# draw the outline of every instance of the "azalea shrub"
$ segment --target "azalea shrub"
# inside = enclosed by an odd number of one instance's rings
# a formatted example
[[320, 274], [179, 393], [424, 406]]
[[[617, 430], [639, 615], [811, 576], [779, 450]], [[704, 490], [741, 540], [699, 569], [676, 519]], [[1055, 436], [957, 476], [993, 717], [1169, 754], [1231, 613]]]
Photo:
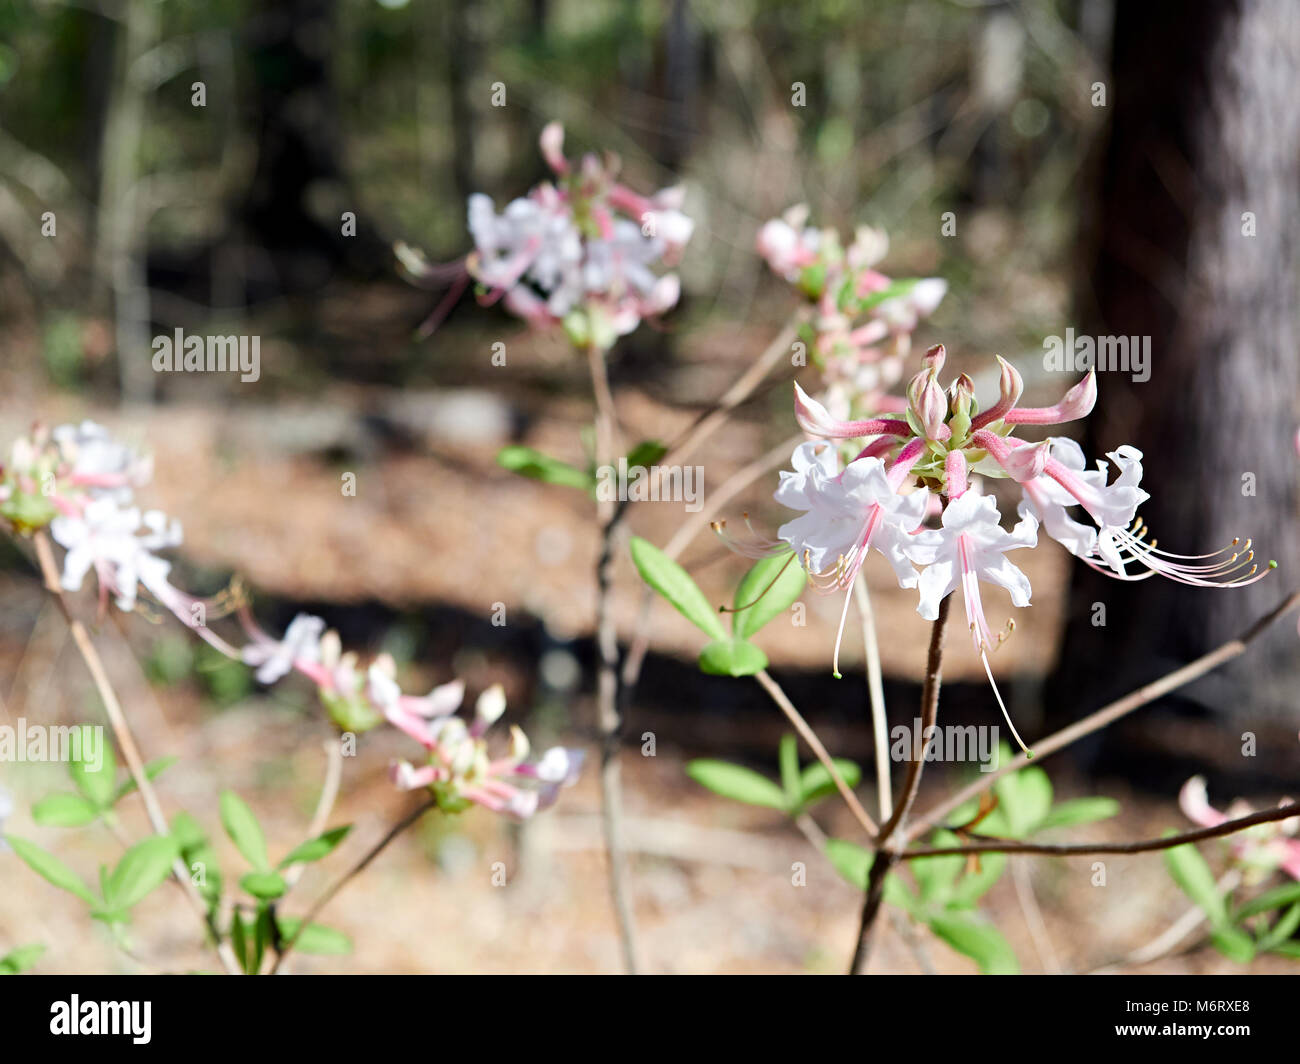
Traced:
[[[488, 196], [472, 195], [466, 208], [470, 253], [455, 263], [435, 264], [408, 242], [395, 246], [395, 264], [411, 283], [442, 293], [423, 330], [431, 334], [464, 292], [564, 339], [589, 372], [595, 416], [585, 468], [519, 445], [502, 449], [498, 461], [506, 470], [587, 495], [602, 547], [591, 577], [596, 596], [598, 762], [610, 891], [626, 970], [645, 970], [635, 920], [635, 882], [622, 833], [619, 743], [647, 647], [644, 627], [624, 654], [613, 622], [614, 562], [627, 554], [646, 588], [700, 631], [698, 666], [704, 673], [758, 684], [794, 730], [780, 741], [770, 774], [719, 758], [690, 762], [684, 776], [726, 800], [764, 808], [790, 821], [862, 896], [858, 936], [843, 946], [848, 971], [866, 971], [883, 911], [911, 936], [933, 935], [990, 973], [1018, 971], [1022, 962], [980, 903], [1018, 855], [1065, 859], [1109, 852], [1154, 854], [1193, 904], [1192, 921], [1225, 956], [1244, 964], [1260, 953], [1300, 956], [1300, 805], [1215, 810], [1199, 777], [1188, 781], [1179, 799], [1188, 822], [1164, 837], [1103, 844], [1071, 841], [1074, 828], [1117, 816], [1119, 803], [1103, 795], [1060, 800], [1042, 760], [1156, 698], [1155, 684], [1047, 736], [1021, 735], [996, 685], [995, 652], [1015, 629], [990, 624], [984, 596], [1005, 594], [1016, 610], [1030, 605], [1033, 588], [1019, 561], [1030, 551], [1064, 548], [1079, 563], [1118, 580], [1171, 579], [1220, 595], [1269, 577], [1274, 567], [1248, 541], [1159, 545], [1142, 520], [1142, 440], [1116, 447], [1094, 463], [1066, 434], [1031, 441], [1019, 434], [1085, 420], [1104, 396], [1091, 370], [1048, 406], [1024, 405], [1022, 374], [1000, 357], [997, 394], [980, 395], [970, 375], [945, 376], [945, 345], [914, 353], [914, 338], [947, 294], [945, 279], [886, 275], [887, 235], [863, 226], [846, 241], [797, 206], [756, 229], [755, 251], [790, 288], [790, 321], [738, 380], [677, 439], [625, 442], [606, 366], [619, 339], [673, 311], [683, 291], [676, 269], [696, 235], [682, 187], [635, 192], [611, 152], [566, 157], [563, 127], [550, 123], [539, 140], [551, 177], [499, 210]], [[564, 745], [534, 751], [497, 685], [470, 694], [459, 680], [419, 693], [404, 691], [392, 656], [365, 660], [319, 617], [300, 613], [279, 635], [260, 624], [241, 581], [208, 598], [178, 587], [169, 556], [185, 544], [181, 519], [144, 506], [155, 459], [88, 421], [35, 429], [12, 444], [0, 478], [0, 517], [42, 575], [94, 680], [114, 742], [99, 755], [70, 759], [68, 787], [35, 802], [31, 820], [47, 832], [109, 828], [125, 847], [113, 866], [73, 867], [36, 838], [3, 835], [14, 857], [52, 888], [74, 895], [130, 954], [133, 910], [173, 879], [217, 968], [232, 974], [278, 973], [294, 953], [347, 954], [352, 943], [322, 919], [324, 907], [422, 815], [456, 816], [472, 806], [519, 821], [552, 807], [584, 769], [584, 750]], [[96, 602], [99, 612], [156, 609], [215, 656], [248, 667], [259, 685], [307, 684], [345, 747], [382, 728], [401, 736], [411, 753], [391, 764], [391, 786], [414, 795], [410, 811], [307, 907], [294, 894], [304, 865], [337, 862], [351, 825], [333, 822], [332, 799], [323, 801], [305, 838], [282, 853], [271, 853], [257, 813], [238, 793], [222, 791], [212, 809], [182, 811], [166, 799], [173, 754], [140, 749], [130, 707], [111, 688], [85, 617]], [[902, 751], [902, 778], [894, 780], [878, 654], [867, 653], [873, 766], [834, 756], [771, 673], [759, 635], [809, 594], [841, 595], [838, 634], [826, 650], [827, 670], [841, 679], [840, 648], [855, 603], [869, 648], [876, 642], [864, 567], [871, 564], [916, 596], [916, 612], [932, 627], [918, 713], [924, 727]], [[786, 465], [769, 487], [790, 518], [771, 531], [727, 521], [728, 499], [773, 472], [758, 462], [722, 499], [682, 518], [682, 534], [662, 545], [626, 532], [637, 499], [601, 492], [602, 476], [619, 460], [668, 470], [700, 447], [759, 385], [790, 367]], [[921, 780], [939, 717], [945, 631], [957, 592], [963, 624], [1014, 743], [929, 809], [918, 809]], [[713, 602], [678, 559], [686, 542], [708, 528], [750, 563], [727, 604]], [[828, 838], [816, 818], [833, 802], [848, 806], [857, 835]], [[0, 972], [25, 971], [40, 961], [40, 942], [0, 956]], [[125, 836], [121, 807], [142, 802], [152, 831], [140, 839]], [[212, 838], [218, 824], [242, 859], [238, 867], [221, 866]], [[1227, 871], [1217, 877], [1197, 846], [1217, 839]], [[10, 796], [0, 793], [0, 821], [13, 812]], [[1265, 623], [1296, 605], [1292, 595]]]

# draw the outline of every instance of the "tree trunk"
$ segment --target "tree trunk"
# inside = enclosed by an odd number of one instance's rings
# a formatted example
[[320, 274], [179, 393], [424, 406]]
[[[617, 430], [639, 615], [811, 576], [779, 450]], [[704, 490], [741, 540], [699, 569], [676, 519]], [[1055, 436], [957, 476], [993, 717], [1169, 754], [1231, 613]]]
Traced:
[[[1116, 371], [1099, 373], [1099, 404], [1088, 425], [1090, 455], [1130, 442], [1145, 453], [1143, 485], [1153, 496], [1140, 512], [1162, 549], [1189, 555], [1212, 551], [1252, 537], [1258, 565], [1277, 559], [1280, 569], [1249, 588], [1220, 590], [1185, 586], [1157, 577], [1137, 584], [1112, 581], [1081, 568], [1075, 584], [1054, 709], [1073, 718], [1112, 695], [1198, 656], [1241, 631], [1300, 582], [1300, 536], [1296, 535], [1299, 460], [1293, 448], [1300, 380], [1296, 354], [1297, 238], [1300, 234], [1300, 110], [1295, 106], [1300, 66], [1300, 6], [1281, 0], [1209, 0], [1119, 5], [1115, 18], [1112, 80], [1107, 87], [1112, 120], [1094, 223], [1083, 228], [1096, 244], [1089, 305], [1082, 305], [1093, 335], [1150, 337], [1150, 378], [1144, 384]], [[1295, 626], [1281, 624], [1237, 662], [1134, 720], [1106, 750], [1142, 758], [1173, 748], [1243, 777], [1267, 775], [1266, 737], [1277, 739], [1277, 767], [1295, 764], [1300, 653]], [[1258, 731], [1260, 759], [1241, 758], [1241, 732]], [[1156, 723], [1178, 713], [1178, 740]], [[1095, 626], [1096, 603], [1105, 607], [1105, 627]], [[1086, 706], [1072, 693], [1087, 691]]]

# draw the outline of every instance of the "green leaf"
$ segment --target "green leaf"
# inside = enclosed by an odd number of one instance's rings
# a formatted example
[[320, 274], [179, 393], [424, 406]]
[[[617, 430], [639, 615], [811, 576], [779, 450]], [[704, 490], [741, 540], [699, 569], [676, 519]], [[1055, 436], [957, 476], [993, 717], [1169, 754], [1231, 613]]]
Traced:
[[0, 959], [0, 975], [16, 975], [21, 973], [34, 965], [39, 958], [44, 954], [46, 947], [41, 944], [33, 944], [16, 948]]
[[547, 455], [533, 448], [523, 446], [511, 445], [503, 448], [497, 455], [497, 463], [502, 467], [519, 475], [549, 483], [589, 491], [594, 488], [595, 482], [591, 474]]
[[247, 804], [232, 791], [224, 791], [220, 797], [220, 815], [225, 830], [240, 852], [256, 871], [271, 871], [264, 834], [254, 814]]
[[951, 907], [973, 907], [982, 896], [994, 885], [1004, 872], [1008, 855], [1000, 853], [983, 853], [978, 856], [978, 870], [966, 873], [958, 881], [952, 893], [949, 903]]
[[1224, 899], [1220, 894], [1210, 867], [1193, 844], [1184, 844], [1164, 851], [1164, 861], [1171, 876], [1188, 897], [1206, 913], [1215, 929], [1227, 926], [1227, 914]]
[[60, 793], [48, 797], [37, 802], [32, 809], [32, 817], [36, 824], [43, 826], [70, 827], [81, 826], [95, 820], [99, 812], [95, 804], [83, 797], [69, 793]]
[[3, 837], [17, 856], [35, 872], [52, 884], [73, 894], [92, 905], [98, 904], [98, 900], [79, 876], [59, 859], [29, 841], [10, 835]]
[[[218, 857], [201, 825], [189, 814], [183, 811], [175, 816], [172, 823], [172, 835], [178, 842], [181, 848], [181, 856], [200, 895], [211, 905], [221, 896], [222, 879]], [[196, 872], [201, 871], [203, 875], [196, 877]]]
[[1279, 944], [1291, 939], [1296, 930], [1300, 925], [1300, 902], [1292, 904], [1289, 908], [1267, 932], [1259, 938], [1257, 945], [1260, 951], [1266, 951], [1272, 949]]
[[298, 846], [276, 866], [282, 870], [293, 864], [318, 861], [329, 855], [343, 840], [351, 830], [351, 824], [326, 831], [321, 835]]
[[632, 558], [642, 578], [684, 616], [714, 640], [727, 641], [727, 635], [714, 609], [690, 576], [683, 568], [646, 540], [634, 536], [629, 544]]
[[[952, 894], [956, 881], [967, 860], [960, 854], [912, 859], [909, 863], [922, 899], [933, 905], [944, 906]], [[960, 840], [951, 832], [937, 831], [931, 837], [930, 844], [935, 847], [946, 847], [960, 844]]]
[[310, 924], [293, 940], [301, 924], [300, 918], [282, 916], [277, 919], [282, 940], [286, 942], [293, 941], [295, 950], [302, 953], [318, 955], [345, 955], [352, 952], [353, 944], [349, 937], [341, 932], [318, 924]]
[[784, 733], [780, 741], [778, 754], [781, 782], [787, 810], [794, 811], [802, 802], [802, 794], [796, 737], [790, 733]]
[[1249, 964], [1254, 958], [1256, 950], [1255, 944], [1249, 935], [1239, 929], [1225, 925], [1212, 930], [1210, 941], [1224, 956], [1239, 964]]
[[785, 796], [780, 787], [765, 777], [747, 768], [718, 760], [698, 759], [687, 763], [686, 772], [693, 780], [723, 797], [749, 804], [785, 810], [786, 806]]
[[983, 974], [1019, 974], [1019, 968], [1016, 956], [1003, 936], [991, 925], [976, 921], [968, 916], [948, 912], [934, 915], [928, 922], [935, 934], [958, 952], [975, 960]]
[[750, 569], [737, 588], [733, 606], [732, 626], [734, 635], [739, 639], [749, 639], [774, 618], [782, 613], [800, 597], [807, 583], [807, 575], [792, 551], [761, 560]]
[[105, 901], [107, 905], [123, 910], [129, 910], [165, 881], [170, 873], [174, 862], [180, 855], [180, 846], [171, 836], [154, 836], [133, 846], [125, 853], [105, 885]]
[[1290, 941], [1286, 941], [1274, 945], [1270, 948], [1270, 952], [1274, 953], [1295, 959], [1300, 959], [1300, 942]]
[[[79, 755], [69, 763], [69, 772], [74, 784], [83, 796], [99, 809], [109, 806], [113, 794], [117, 768], [115, 755], [102, 730], [86, 725], [80, 728], [81, 736], [76, 748]], [[92, 750], [96, 756], [89, 756]]]
[[242, 969], [248, 974], [252, 974], [249, 965], [250, 957], [249, 950], [248, 931], [239, 909], [235, 908], [232, 913], [232, 918], [230, 935], [233, 948]]
[[[848, 882], [859, 890], [865, 890], [874, 858], [873, 854], [858, 844], [838, 838], [828, 838], [825, 847], [826, 856], [838, 873]], [[892, 872], [885, 877], [883, 898], [888, 903], [909, 912], [915, 912], [918, 907], [918, 901], [903, 882]]]
[[1051, 828], [1074, 826], [1106, 819], [1117, 815], [1120, 810], [1120, 803], [1114, 799], [1103, 797], [1083, 797], [1066, 801], [1056, 804], [1039, 823], [1034, 830], [1041, 831]]
[[[151, 782], [157, 778], [180, 759], [176, 756], [170, 755], [151, 761], [144, 766], [144, 772], [147, 779]], [[125, 797], [136, 791], [137, 785], [134, 778], [127, 778], [113, 793], [110, 804], [115, 805]]]
[[1036, 829], [1051, 809], [1053, 792], [1049, 777], [1041, 768], [1029, 766], [1001, 778], [994, 784], [1000, 808], [1006, 816], [1010, 829], [1010, 838], [1022, 838]]
[[901, 278], [893, 281], [885, 288], [871, 293], [858, 302], [859, 311], [865, 311], [870, 310], [888, 301], [905, 296], [919, 283], [920, 278]]
[[739, 677], [754, 675], [767, 667], [768, 660], [764, 652], [752, 644], [739, 640], [724, 640], [709, 642], [701, 652], [698, 661], [699, 668], [706, 674]]
[[249, 894], [262, 900], [268, 901], [275, 900], [283, 896], [288, 891], [288, 884], [281, 876], [273, 872], [253, 872], [244, 875], [240, 880], [240, 886]]
[[1291, 882], [1267, 891], [1238, 908], [1233, 915], [1234, 923], [1259, 913], [1282, 908], [1300, 900], [1300, 882]]
[[659, 461], [667, 452], [668, 448], [658, 440], [648, 440], [638, 443], [626, 457], [628, 467], [640, 466], [645, 467], [650, 467]]
[[[836, 793], [837, 787], [829, 771], [821, 762], [817, 761], [806, 767], [800, 775], [800, 807], [806, 807]], [[858, 764], [847, 759], [831, 758], [832, 762], [847, 786], [851, 789], [856, 788], [861, 781], [862, 773]]]

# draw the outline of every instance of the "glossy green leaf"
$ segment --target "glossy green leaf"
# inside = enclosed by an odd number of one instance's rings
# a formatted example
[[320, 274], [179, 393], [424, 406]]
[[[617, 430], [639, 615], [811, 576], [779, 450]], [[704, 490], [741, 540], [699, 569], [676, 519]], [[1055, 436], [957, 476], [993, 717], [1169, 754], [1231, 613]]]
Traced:
[[736, 677], [754, 675], [767, 667], [768, 659], [762, 650], [750, 643], [734, 640], [712, 641], [703, 648], [698, 660], [699, 669], [706, 674]]
[[1051, 828], [1067, 827], [1104, 820], [1113, 817], [1119, 813], [1121, 807], [1118, 801], [1105, 797], [1082, 797], [1061, 802], [1053, 806], [1047, 814], [1035, 827], [1034, 831], [1042, 831]]
[[1255, 957], [1256, 945], [1249, 935], [1239, 929], [1225, 925], [1214, 929], [1210, 936], [1210, 941], [1222, 954], [1238, 964], [1249, 964]]
[[732, 626], [734, 635], [741, 639], [751, 638], [764, 626], [791, 606], [802, 594], [807, 582], [807, 575], [793, 553], [789, 552], [761, 560], [750, 569], [737, 588], [733, 605]]
[[115, 785], [117, 765], [115, 755], [110, 742], [106, 739], [104, 730], [85, 725], [80, 728], [79, 756], [70, 762], [68, 770], [74, 784], [82, 795], [99, 809], [110, 805]]
[[503, 448], [497, 455], [497, 461], [500, 466], [519, 475], [557, 485], [589, 491], [594, 488], [594, 479], [591, 474], [547, 455], [531, 447], [512, 445]]
[[1227, 926], [1226, 906], [1217, 886], [1211, 869], [1193, 844], [1184, 844], [1164, 851], [1164, 861], [1171, 876], [1189, 898], [1205, 912], [1214, 928]]
[[220, 815], [225, 830], [240, 852], [256, 871], [269, 871], [270, 867], [265, 838], [257, 819], [248, 805], [233, 792], [225, 790], [220, 797]]
[[698, 759], [687, 763], [686, 772], [694, 780], [720, 796], [745, 803], [783, 810], [787, 808], [784, 793], [780, 787], [764, 776], [745, 767], [718, 760]]
[[272, 901], [281, 897], [288, 891], [288, 884], [279, 874], [272, 872], [253, 872], [244, 875], [240, 880], [240, 885], [247, 893], [264, 901]]
[[0, 975], [17, 975], [32, 967], [45, 952], [46, 947], [41, 944], [32, 944], [14, 949], [0, 959]]
[[329, 855], [343, 840], [351, 830], [351, 824], [328, 830], [321, 835], [298, 846], [277, 865], [280, 870], [296, 863], [306, 863], [320, 860]]
[[1266, 891], [1243, 905], [1234, 912], [1233, 918], [1234, 922], [1268, 911], [1285, 907], [1300, 900], [1300, 882], [1291, 882]]
[[69, 793], [62, 793], [52, 795], [37, 802], [32, 809], [32, 817], [35, 823], [42, 826], [71, 827], [81, 826], [91, 822], [99, 815], [99, 810], [95, 804], [82, 796]]
[[786, 808], [793, 811], [802, 802], [802, 791], [796, 737], [790, 733], [784, 733], [781, 738], [778, 753], [778, 759], [782, 789], [785, 797]]
[[173, 863], [180, 855], [180, 846], [171, 836], [154, 836], [133, 846], [126, 852], [105, 884], [105, 902], [110, 906], [124, 910], [129, 910], [165, 881], [171, 872]]
[[950, 912], [933, 915], [928, 922], [933, 932], [956, 951], [975, 960], [983, 974], [1019, 974], [1018, 961], [1008, 942], [996, 928], [964, 914]]
[[[144, 772], [147, 779], [151, 782], [156, 779], [179, 760], [177, 756], [170, 755], [151, 761], [144, 766]], [[122, 799], [136, 791], [137, 787], [136, 781], [132, 778], [128, 778], [114, 791], [110, 804], [115, 805]]]
[[73, 894], [92, 905], [98, 904], [98, 900], [80, 877], [58, 858], [25, 839], [7, 834], [4, 838], [15, 854], [32, 870], [52, 884]]
[[352, 953], [353, 945], [349, 937], [341, 932], [319, 924], [310, 924], [294, 939], [301, 924], [300, 918], [281, 916], [277, 921], [283, 942], [294, 941], [294, 951], [315, 955], [345, 955]]
[[[806, 807], [836, 793], [838, 789], [829, 771], [819, 760], [805, 767], [800, 776], [800, 806]], [[861, 781], [862, 773], [860, 766], [856, 763], [847, 759], [831, 758], [832, 762], [847, 786], [851, 789], [856, 788]]]
[[727, 634], [714, 608], [686, 571], [649, 542], [639, 537], [632, 537], [629, 550], [642, 579], [684, 616], [714, 640], [727, 641]]

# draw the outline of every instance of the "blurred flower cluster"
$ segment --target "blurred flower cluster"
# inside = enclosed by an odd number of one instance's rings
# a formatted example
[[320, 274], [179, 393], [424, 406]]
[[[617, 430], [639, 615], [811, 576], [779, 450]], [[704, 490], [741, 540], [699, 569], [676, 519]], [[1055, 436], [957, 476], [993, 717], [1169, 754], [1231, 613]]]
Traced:
[[[340, 639], [319, 617], [296, 616], [280, 639], [260, 629], [238, 591], [203, 600], [175, 588], [170, 581], [171, 564], [155, 552], [182, 544], [181, 525], [158, 510], [141, 511], [134, 503], [134, 490], [152, 478], [152, 461], [116, 440], [104, 427], [88, 421], [47, 430], [39, 427], [12, 447], [10, 460], [0, 471], [0, 514], [19, 535], [45, 532], [65, 550], [60, 583], [65, 591], [78, 591], [89, 573], [95, 573], [103, 609], [110, 594], [122, 611], [136, 610], [141, 588], [222, 654], [254, 667], [259, 681], [270, 685], [295, 670], [312, 680], [331, 719], [344, 731], [361, 733], [387, 721], [424, 745], [429, 764], [418, 770], [404, 763], [393, 771], [400, 787], [430, 786], [445, 809], [458, 809], [471, 802], [511, 816], [526, 816], [554, 801], [560, 787], [576, 779], [582, 752], [556, 747], [532, 761], [524, 733], [513, 728], [509, 755], [490, 759], [484, 732], [505, 711], [505, 697], [498, 686], [481, 696], [474, 724], [468, 726], [453, 715], [464, 693], [461, 682], [444, 685], [423, 698], [403, 694], [397, 684], [394, 659], [384, 654], [363, 668], [356, 653], [343, 651]], [[209, 627], [208, 621], [235, 611], [248, 638], [237, 648]]]
[[822, 370], [828, 386], [822, 400], [839, 418], [900, 408], [884, 393], [902, 377], [913, 334], [921, 319], [933, 313], [947, 292], [947, 282], [940, 278], [892, 279], [874, 268], [888, 253], [889, 239], [883, 231], [860, 226], [846, 248], [835, 231], [807, 226], [808, 208], [799, 204], [761, 226], [756, 247], [773, 271], [797, 288], [813, 306], [813, 316], [803, 332], [817, 364]]
[[[1279, 869], [1296, 881], [1300, 878], [1300, 816], [1275, 822], [1258, 824], [1240, 831], [1226, 840], [1233, 859], [1245, 871], [1246, 882], [1258, 882]], [[1179, 806], [1188, 819], [1203, 827], [1214, 828], [1230, 820], [1250, 815], [1254, 810], [1246, 803], [1239, 799], [1230, 804], [1225, 814], [1209, 804], [1205, 777], [1193, 776], [1180, 789]], [[1286, 805], [1287, 799], [1279, 804]]]
[[616, 156], [587, 154], [574, 165], [563, 154], [564, 130], [558, 123], [549, 123], [540, 137], [541, 151], [556, 180], [540, 184], [498, 213], [488, 195], [474, 194], [468, 201], [468, 227], [476, 245], [465, 265], [478, 284], [481, 303], [500, 301], [513, 313], [535, 325], [551, 326], [561, 322], [575, 345], [609, 348], [617, 337], [633, 331], [642, 319], [662, 314], [678, 302], [681, 284], [675, 273], [655, 274], [655, 265], [673, 266], [693, 231], [693, 221], [681, 211], [684, 193], [680, 187], [666, 188], [646, 198], [618, 182], [620, 164]]
[[393, 765], [392, 780], [401, 789], [429, 788], [445, 811], [458, 811], [473, 803], [513, 817], [527, 817], [554, 802], [561, 788], [575, 782], [584, 757], [581, 750], [552, 747], [533, 760], [527, 736], [516, 725], [511, 728], [508, 752], [495, 758], [489, 754], [487, 732], [505, 713], [506, 699], [500, 684], [489, 688], [477, 699], [473, 721], [468, 724], [455, 714], [464, 697], [465, 684], [458, 680], [438, 686], [424, 696], [404, 694], [397, 683], [395, 661], [383, 653], [363, 668], [356, 653], [343, 651], [339, 636], [320, 617], [298, 614], [278, 641], [258, 627], [244, 608], [240, 617], [251, 638], [240, 654], [245, 662], [256, 667], [257, 680], [272, 684], [293, 670], [311, 679], [332, 719], [343, 731], [362, 732], [386, 722], [417, 741], [425, 749], [425, 763], [417, 767], [404, 760]]

